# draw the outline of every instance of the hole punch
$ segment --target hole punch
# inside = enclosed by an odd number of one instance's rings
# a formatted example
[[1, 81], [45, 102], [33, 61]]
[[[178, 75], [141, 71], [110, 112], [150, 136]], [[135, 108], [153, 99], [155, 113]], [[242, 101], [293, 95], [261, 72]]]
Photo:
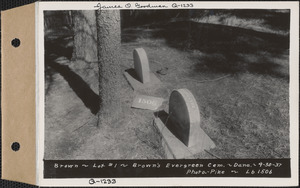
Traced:
[[20, 46], [20, 40], [17, 38], [16, 38], [11, 41], [11, 45], [15, 47], [16, 48]]
[[17, 151], [20, 149], [20, 144], [18, 142], [14, 142], [11, 146], [12, 150], [16, 152]]

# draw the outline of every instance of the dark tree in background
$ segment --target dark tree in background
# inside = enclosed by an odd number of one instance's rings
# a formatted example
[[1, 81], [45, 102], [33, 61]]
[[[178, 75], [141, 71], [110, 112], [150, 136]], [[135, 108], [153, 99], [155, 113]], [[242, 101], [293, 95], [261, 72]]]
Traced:
[[73, 58], [82, 60], [88, 62], [96, 62], [98, 61], [97, 56], [97, 36], [96, 21], [95, 23], [96, 18], [95, 11], [87, 10], [75, 10], [77, 11], [72, 11], [72, 15], [74, 26], [73, 25], [74, 35], [74, 41]]
[[120, 95], [121, 83], [120, 83], [122, 74], [120, 64], [120, 56], [121, 38], [120, 15], [120, 10], [98, 10], [96, 14], [98, 45], [99, 74], [99, 91], [100, 101], [99, 121], [98, 125], [101, 126], [104, 124], [108, 124], [119, 119], [121, 114], [121, 104]]
[[76, 10], [71, 12], [72, 16], [73, 24], [73, 30], [74, 34], [72, 60], [69, 65], [69, 68], [73, 71], [89, 86], [84, 91], [82, 86], [85, 84], [80, 85], [77, 81], [76, 87], [78, 88], [78, 92], [83, 96], [81, 98], [85, 104], [91, 111], [93, 114], [97, 114], [99, 110], [98, 94], [99, 92], [98, 78], [99, 76], [98, 72], [97, 39], [96, 14], [96, 12], [91, 10]]

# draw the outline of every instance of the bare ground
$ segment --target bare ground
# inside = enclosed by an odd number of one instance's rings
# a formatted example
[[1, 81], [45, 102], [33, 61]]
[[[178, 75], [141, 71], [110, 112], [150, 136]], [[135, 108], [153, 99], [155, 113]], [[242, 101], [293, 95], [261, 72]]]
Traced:
[[[159, 87], [144, 90], [138, 93], [167, 99], [168, 99], [172, 90], [179, 88], [187, 88], [193, 93], [199, 105], [201, 118], [201, 127], [211, 138], [215, 143], [217, 147], [206, 153], [199, 154], [194, 158], [278, 158], [289, 157], [289, 69], [288, 36], [277, 35], [231, 27], [194, 23], [177, 22], [158, 26], [148, 26], [129, 28], [122, 31], [122, 70], [134, 67], [132, 53], [134, 48], [143, 47], [147, 53], [150, 63], [150, 68], [159, 78], [163, 82]], [[56, 56], [53, 61], [59, 66], [46, 65], [45, 144], [45, 159], [160, 159], [165, 157], [161, 144], [159, 134], [153, 125], [154, 113], [150, 111], [130, 108], [133, 99], [137, 92], [133, 91], [124, 77], [121, 81], [123, 86], [120, 92], [123, 100], [122, 107], [125, 118], [110, 125], [97, 127], [97, 116], [93, 110], [93, 105], [98, 103], [89, 99], [97, 96], [97, 88], [91, 85], [97, 85], [97, 75], [86, 81], [79, 78], [74, 80], [74, 74], [78, 75], [72, 67], [73, 62], [66, 58]], [[196, 33], [185, 34], [188, 27], [198, 30]], [[74, 82], [80, 85], [84, 95], [80, 94], [79, 89], [74, 88]], [[168, 103], [164, 103], [163, 109], [168, 112]], [[97, 65], [91, 65], [93, 71], [97, 71]]]

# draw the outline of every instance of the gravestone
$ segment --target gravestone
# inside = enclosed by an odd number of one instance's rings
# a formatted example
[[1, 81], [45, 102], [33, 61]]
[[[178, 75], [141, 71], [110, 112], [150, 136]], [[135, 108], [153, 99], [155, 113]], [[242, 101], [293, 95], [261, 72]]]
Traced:
[[124, 75], [127, 80], [133, 89], [136, 90], [148, 88], [153, 87], [157, 87], [161, 83], [154, 73], [151, 72], [149, 65], [149, 61], [146, 53], [144, 49], [142, 48], [135, 48], [133, 52], [134, 66], [134, 70], [133, 68], [125, 70]]
[[[188, 158], [192, 156], [205, 150], [208, 150], [215, 147], [214, 143], [206, 133], [201, 129], [200, 124], [200, 113], [198, 105], [196, 100], [193, 95], [189, 90], [185, 89], [178, 89], [172, 91], [169, 101], [169, 114], [160, 116], [158, 114], [154, 121], [155, 125], [157, 126], [161, 133], [163, 138], [163, 146], [165, 146], [165, 150], [169, 157], [170, 158]], [[163, 119], [163, 116], [168, 117]]]
[[149, 63], [147, 55], [144, 49], [142, 48], [136, 48], [133, 52], [134, 64], [134, 68], [138, 78], [140, 82], [145, 83], [150, 82], [150, 74]]
[[196, 137], [198, 136], [197, 132], [199, 132], [200, 126], [200, 114], [198, 106], [196, 101], [194, 97], [190, 91], [186, 89], [177, 89], [179, 90], [174, 90], [171, 94], [169, 102], [169, 113], [170, 117], [169, 117], [174, 127], [176, 134], [183, 143], [189, 147], [195, 145], [200, 138]]

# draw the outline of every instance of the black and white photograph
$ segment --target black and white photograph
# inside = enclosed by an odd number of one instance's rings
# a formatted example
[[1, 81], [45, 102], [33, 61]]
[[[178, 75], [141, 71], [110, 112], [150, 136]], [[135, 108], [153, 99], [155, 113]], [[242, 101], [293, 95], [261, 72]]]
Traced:
[[[290, 9], [211, 8], [207, 9], [186, 8], [170, 9], [113, 9], [94, 3], [98, 10], [44, 10], [44, 85], [45, 103], [44, 148], [43, 161], [78, 161], [93, 160], [138, 161], [129, 165], [142, 165], [150, 161], [150, 166], [156, 168], [155, 161], [169, 160], [174, 162], [216, 160], [230, 160], [235, 167], [249, 167], [248, 164], [235, 162], [241, 160], [291, 159], [290, 118], [290, 39], [291, 13]], [[273, 171], [254, 172], [258, 175], [271, 175]], [[185, 175], [191, 174], [195, 177], [203, 172], [186, 171]], [[55, 168], [66, 168], [63, 164], [53, 163]], [[193, 6], [188, 3], [184, 5], [174, 3], [172, 6]], [[134, 6], [149, 6], [146, 3]], [[215, 167], [227, 167], [226, 164]], [[289, 168], [286, 172], [290, 176]]]
[[[198, 153], [184, 153], [185, 157], [200, 158], [289, 158], [289, 31], [290, 15], [289, 10], [190, 10], [132, 10], [102, 11], [98, 13], [92, 10], [78, 11], [44, 11], [45, 31], [45, 159], [167, 159], [162, 143], [161, 132], [152, 121], [156, 118], [161, 119], [163, 129], [167, 129], [175, 136], [169, 140], [179, 139], [187, 148], [203, 144]], [[142, 107], [132, 108], [133, 99], [140, 94], [164, 99], [155, 110], [149, 110]], [[141, 98], [138, 102], [152, 106], [157, 102], [155, 98]]]
[[299, 2], [289, 1], [100, 1], [44, 1], [29, 0], [15, 4], [6, 2], [5, 8], [1, 8], [1, 152], [1, 185], [56, 187], [244, 187], [282, 187], [299, 186]]

